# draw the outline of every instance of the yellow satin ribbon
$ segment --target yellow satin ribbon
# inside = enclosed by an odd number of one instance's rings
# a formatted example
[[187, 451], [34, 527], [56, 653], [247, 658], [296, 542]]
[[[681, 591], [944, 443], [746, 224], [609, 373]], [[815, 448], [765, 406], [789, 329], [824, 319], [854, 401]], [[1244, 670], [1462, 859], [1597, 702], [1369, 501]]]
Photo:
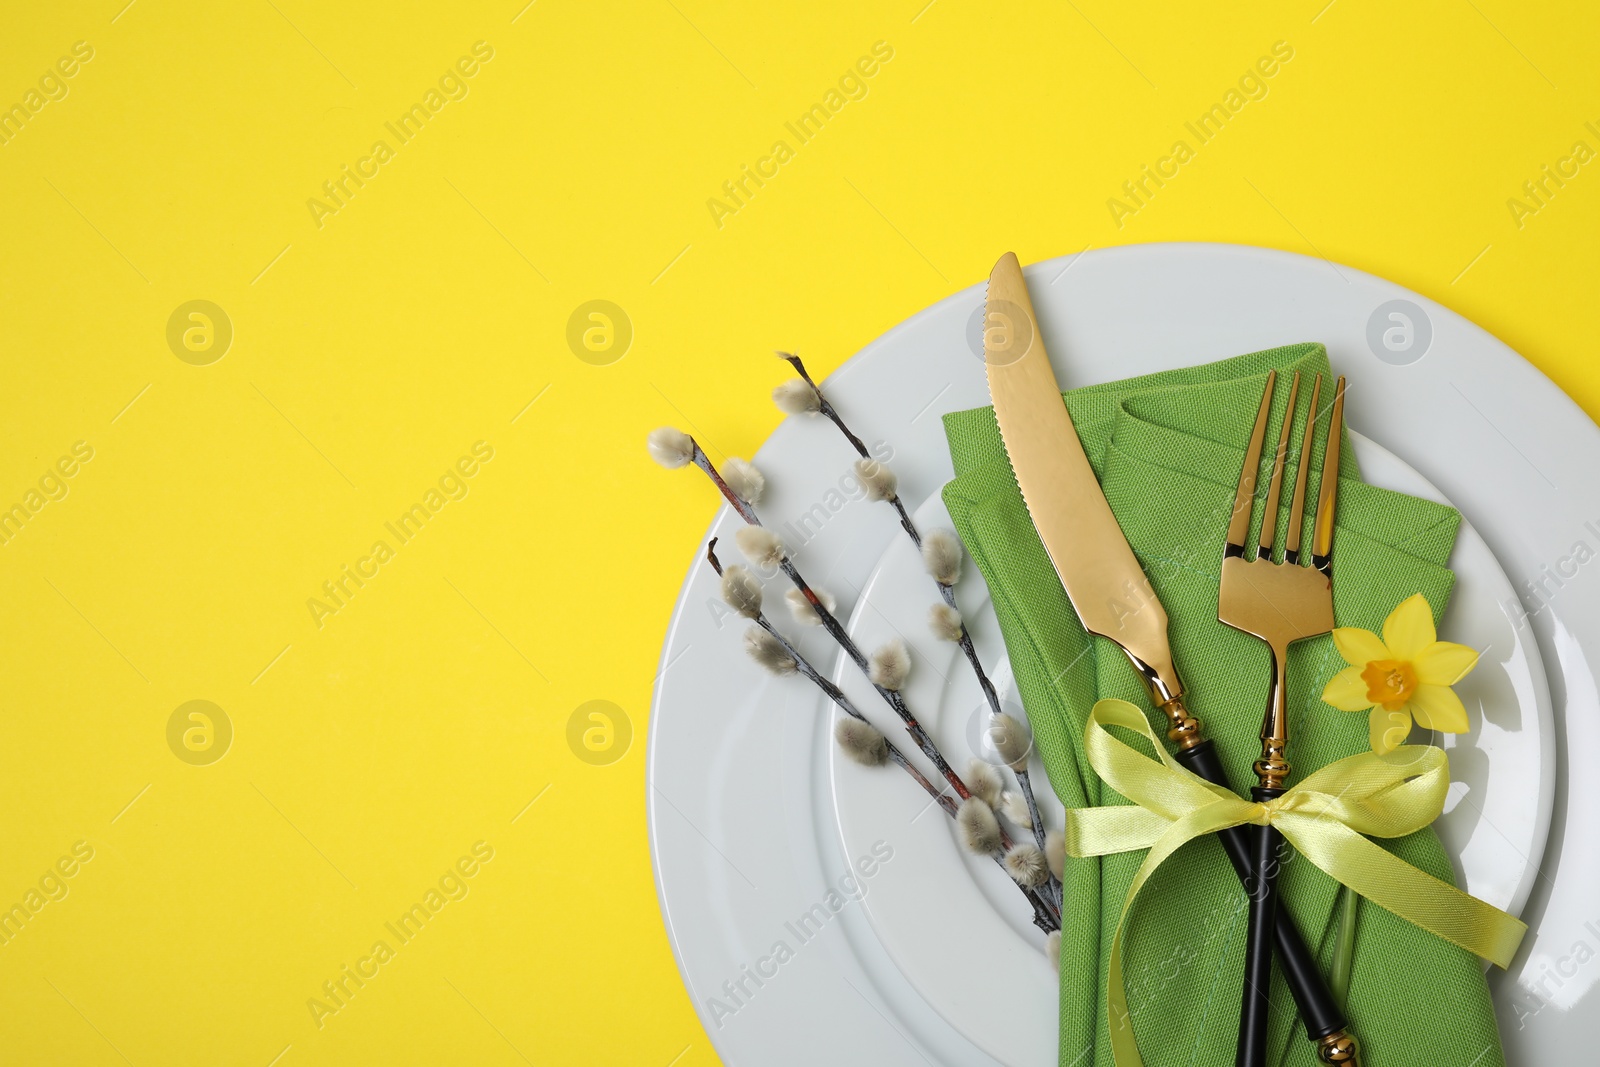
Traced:
[[[1242, 824], [1273, 825], [1312, 864], [1367, 899], [1418, 926], [1504, 968], [1508, 966], [1527, 929], [1523, 922], [1413, 867], [1363, 836], [1398, 838], [1430, 825], [1442, 811], [1449, 783], [1447, 757], [1434, 746], [1402, 746], [1386, 757], [1367, 752], [1328, 764], [1274, 800], [1257, 804], [1200, 778], [1177, 763], [1151, 729], [1143, 711], [1126, 701], [1105, 699], [1093, 707], [1084, 738], [1088, 760], [1105, 783], [1135, 804], [1067, 811], [1065, 848], [1076, 857], [1097, 856], [1148, 848], [1148, 854], [1128, 888], [1111, 948], [1107, 1001], [1112, 1048], [1117, 1067], [1138, 1067], [1142, 1064], [1127, 1008], [1121, 961], [1123, 927], [1134, 900], [1155, 869], [1189, 840]], [[1105, 728], [1115, 724], [1148, 738], [1159, 761], [1123, 742]]]

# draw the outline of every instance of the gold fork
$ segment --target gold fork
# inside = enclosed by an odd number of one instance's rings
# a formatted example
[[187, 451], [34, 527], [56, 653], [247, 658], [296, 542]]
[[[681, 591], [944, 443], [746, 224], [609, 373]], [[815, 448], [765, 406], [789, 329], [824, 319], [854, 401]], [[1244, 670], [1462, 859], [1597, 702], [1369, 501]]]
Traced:
[[[1279, 437], [1258, 540], [1261, 549], [1252, 553], [1247, 546], [1258, 473], [1277, 377], [1275, 370], [1268, 377], [1241, 474], [1228, 531], [1220, 582], [1218, 619], [1265, 642], [1272, 652], [1273, 678], [1261, 732], [1261, 758], [1253, 765], [1260, 781], [1251, 794], [1258, 804], [1281, 795], [1291, 767], [1287, 761], [1286, 658], [1291, 643], [1329, 633], [1334, 625], [1332, 598], [1332, 545], [1337, 489], [1345, 378], [1337, 380], [1312, 531], [1310, 566], [1301, 565], [1302, 519], [1322, 378], [1316, 375], [1295, 480], [1281, 562], [1275, 562], [1277, 522], [1288, 443], [1295, 416], [1300, 374], [1294, 375]], [[1237, 1066], [1262, 1067], [1265, 1063], [1273, 935], [1277, 909], [1276, 880], [1281, 836], [1271, 826], [1257, 827], [1253, 878], [1247, 886], [1250, 904]]]

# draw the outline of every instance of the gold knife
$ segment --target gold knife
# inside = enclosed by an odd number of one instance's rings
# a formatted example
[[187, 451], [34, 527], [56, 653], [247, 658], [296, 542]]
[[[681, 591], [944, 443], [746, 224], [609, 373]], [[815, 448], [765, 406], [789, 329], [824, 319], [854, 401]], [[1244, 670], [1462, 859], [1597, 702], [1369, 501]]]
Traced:
[[[1085, 630], [1117, 643], [1147, 684], [1153, 701], [1169, 719], [1168, 737], [1178, 745], [1177, 759], [1202, 778], [1227, 786], [1215, 749], [1183, 702], [1183, 686], [1174, 663], [1168, 635], [1168, 616], [1114, 516], [1079, 440], [1050, 363], [1017, 256], [1007, 252], [995, 265], [988, 283], [983, 330], [986, 371], [997, 422], [1025, 504], [1053, 566]], [[1289, 915], [1280, 910], [1275, 945], [1309, 1037], [1316, 1043], [1320, 1063], [1356, 1064], [1358, 1052], [1344, 1015]], [[1248, 837], [1237, 828], [1218, 835], [1242, 881], [1252, 872]]]
[[1085, 629], [1116, 642], [1132, 661], [1172, 724], [1167, 736], [1185, 750], [1202, 741], [1201, 726], [1182, 703], [1183, 686], [1175, 668], [1167, 635], [1168, 617], [1123, 534], [1080, 443], [1046, 353], [1016, 254], [1007, 252], [996, 265], [989, 280], [984, 321], [985, 363], [997, 421], [1026, 505], [1052, 563]]

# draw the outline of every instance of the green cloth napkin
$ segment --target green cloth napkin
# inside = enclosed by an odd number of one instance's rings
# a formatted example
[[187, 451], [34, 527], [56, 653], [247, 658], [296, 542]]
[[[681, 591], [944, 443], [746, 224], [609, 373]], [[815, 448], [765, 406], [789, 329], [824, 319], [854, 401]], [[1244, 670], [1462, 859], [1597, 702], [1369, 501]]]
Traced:
[[[1321, 344], [1297, 344], [1206, 365], [1071, 391], [1065, 400], [1108, 500], [1171, 619], [1170, 636], [1190, 707], [1215, 741], [1236, 791], [1250, 785], [1269, 680], [1269, 652], [1262, 642], [1217, 623], [1218, 584], [1226, 526], [1246, 446], [1269, 368], [1280, 373], [1268, 439], [1274, 441], [1287, 406], [1288, 374], [1302, 372], [1302, 411], [1315, 373], [1324, 374], [1323, 405], [1331, 398], [1328, 358]], [[1021, 697], [1053, 787], [1068, 808], [1129, 802], [1099, 781], [1082, 751], [1085, 720], [1096, 699], [1120, 696], [1150, 710], [1149, 697], [1118, 647], [1084, 632], [1029, 520], [990, 407], [946, 415], [945, 427], [957, 476], [942, 493], [955, 525], [990, 589]], [[1234, 1061], [1245, 942], [1245, 896], [1217, 841], [1209, 837], [1189, 844], [1158, 870], [1130, 914], [1124, 938], [1128, 1004], [1145, 1063], [1151, 1067], [1229, 1065]], [[1418, 1064], [1499, 1067], [1504, 1061], [1484, 972], [1476, 957], [1363, 900], [1360, 913], [1348, 1010], [1368, 1067], [1413, 1067]], [[1445, 506], [1365, 485], [1346, 439], [1343, 447], [1336, 541], [1335, 613], [1338, 624], [1378, 631], [1393, 606], [1419, 590], [1441, 614], [1455, 580], [1446, 566], [1460, 516]], [[1060, 1063], [1075, 1067], [1111, 1067], [1105, 994], [1109, 947], [1128, 886], [1145, 853], [1068, 861], [1060, 973]], [[1328, 762], [1369, 749], [1368, 718], [1323, 705], [1319, 693], [1343, 662], [1326, 636], [1295, 645], [1289, 660], [1291, 784]], [[1332, 953], [1337, 882], [1295, 857], [1282, 870], [1284, 901], [1325, 967]], [[1272, 992], [1274, 1063], [1314, 1065], [1314, 1055], [1280, 974]], [[1431, 828], [1381, 844], [1425, 872], [1454, 883], [1450, 862]], [[1307, 499], [1315, 500], [1323, 450], [1316, 448]], [[1164, 737], [1166, 718], [1151, 709], [1151, 722]]]

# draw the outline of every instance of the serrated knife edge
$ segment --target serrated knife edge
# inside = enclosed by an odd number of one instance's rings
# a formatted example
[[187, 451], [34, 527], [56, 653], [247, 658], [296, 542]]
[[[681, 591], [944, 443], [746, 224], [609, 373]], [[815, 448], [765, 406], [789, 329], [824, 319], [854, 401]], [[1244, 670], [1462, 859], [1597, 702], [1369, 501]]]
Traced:
[[983, 336], [986, 370], [997, 423], [1021, 493], [1047, 554], [1085, 629], [1115, 641], [1131, 658], [1161, 705], [1175, 700], [1183, 694], [1167, 635], [1168, 617], [1113, 514], [1081, 444], [1052, 369], [1018, 259], [1008, 252], [994, 265], [986, 292]]

